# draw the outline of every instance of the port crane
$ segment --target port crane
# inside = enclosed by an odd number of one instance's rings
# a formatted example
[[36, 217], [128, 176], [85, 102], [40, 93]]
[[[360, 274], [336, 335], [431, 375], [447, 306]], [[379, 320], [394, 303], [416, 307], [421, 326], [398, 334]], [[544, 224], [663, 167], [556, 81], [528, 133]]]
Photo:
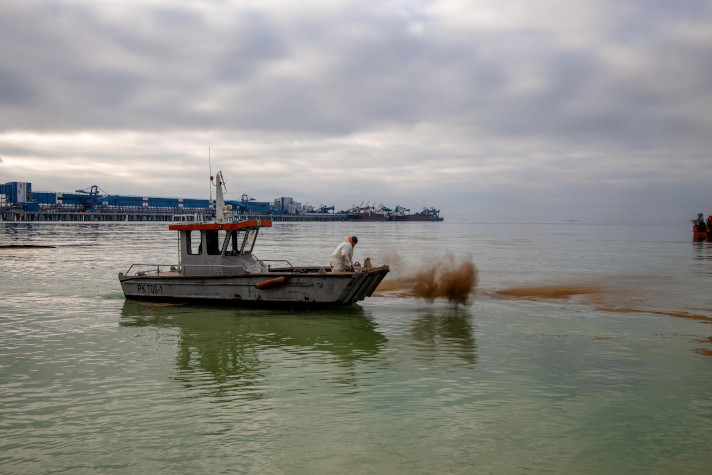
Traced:
[[329, 206], [323, 205], [316, 210], [314, 211], [317, 213], [327, 213], [330, 211], [334, 211], [335, 209], [335, 207], [333, 206]]
[[97, 185], [93, 185], [89, 187], [84, 189], [75, 190], [75, 192], [85, 196], [79, 197], [84, 210], [93, 210], [97, 208], [99, 204], [99, 198], [103, 195], [109, 195]]

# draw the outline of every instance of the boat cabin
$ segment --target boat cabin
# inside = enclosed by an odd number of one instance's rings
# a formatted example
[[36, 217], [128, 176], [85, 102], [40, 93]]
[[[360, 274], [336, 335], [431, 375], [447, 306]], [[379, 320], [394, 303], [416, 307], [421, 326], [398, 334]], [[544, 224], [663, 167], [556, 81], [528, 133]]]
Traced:
[[180, 271], [182, 275], [191, 276], [202, 276], [229, 275], [249, 273], [266, 273], [269, 269], [252, 254], [258, 233], [261, 227], [271, 227], [273, 222], [262, 220], [252, 220], [243, 222], [229, 223], [191, 224], [178, 224], [170, 225], [169, 230], [179, 231], [180, 265]]

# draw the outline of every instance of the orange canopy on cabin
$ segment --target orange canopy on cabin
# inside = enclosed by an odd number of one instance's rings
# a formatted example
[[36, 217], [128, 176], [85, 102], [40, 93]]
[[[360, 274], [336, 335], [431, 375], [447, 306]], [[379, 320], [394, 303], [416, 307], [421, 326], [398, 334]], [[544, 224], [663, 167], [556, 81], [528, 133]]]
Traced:
[[194, 230], [231, 230], [247, 228], [270, 227], [272, 226], [272, 222], [267, 220], [250, 220], [246, 221], [233, 223], [220, 223], [198, 224], [179, 224], [169, 225], [169, 230], [183, 231]]

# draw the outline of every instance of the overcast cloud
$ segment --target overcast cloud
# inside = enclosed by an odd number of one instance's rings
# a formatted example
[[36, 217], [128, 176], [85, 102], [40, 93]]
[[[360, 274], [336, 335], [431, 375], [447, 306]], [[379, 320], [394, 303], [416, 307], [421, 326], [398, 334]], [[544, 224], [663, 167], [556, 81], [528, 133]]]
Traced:
[[699, 212], [712, 212], [712, 1], [621, 0], [315, 1], [254, 1], [83, 0], [29, 1], [0, 3], [0, 181], [31, 181], [35, 191], [70, 191], [96, 184], [109, 193], [196, 197], [208, 196], [208, 147], [214, 168], [224, 171], [230, 200], [246, 193], [263, 202], [284, 195], [312, 205], [333, 204], [340, 210], [365, 201], [405, 205], [416, 211], [426, 205], [441, 209], [447, 220], [502, 221], [685, 222]]

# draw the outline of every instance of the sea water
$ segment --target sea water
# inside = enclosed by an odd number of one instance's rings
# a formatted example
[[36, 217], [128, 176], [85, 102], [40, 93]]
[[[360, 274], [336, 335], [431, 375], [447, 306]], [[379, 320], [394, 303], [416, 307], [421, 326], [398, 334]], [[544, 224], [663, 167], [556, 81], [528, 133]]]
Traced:
[[[207, 305], [156, 305], [125, 301], [116, 276], [134, 263], [176, 263], [177, 239], [165, 224], [111, 223], [0, 223], [0, 244], [54, 245], [50, 248], [0, 250], [0, 473], [707, 473], [712, 461], [712, 243], [694, 243], [688, 225], [480, 224], [444, 223], [278, 223], [261, 231], [254, 254], [263, 259], [285, 259], [294, 265], [327, 265], [331, 251], [346, 234], [359, 236], [354, 260], [390, 264], [392, 272], [376, 295], [347, 308], [312, 311], [242, 309]], [[477, 289], [467, 306], [418, 298], [409, 288], [413, 276], [443, 262], [474, 262], [480, 274]]]

